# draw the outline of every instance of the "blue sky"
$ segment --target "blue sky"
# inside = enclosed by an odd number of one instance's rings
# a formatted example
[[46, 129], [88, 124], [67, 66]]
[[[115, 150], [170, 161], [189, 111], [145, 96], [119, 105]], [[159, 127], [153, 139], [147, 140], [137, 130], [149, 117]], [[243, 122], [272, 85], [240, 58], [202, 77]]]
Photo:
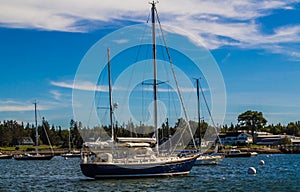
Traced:
[[[94, 1], [46, 0], [42, 1], [34, 0], [27, 2], [19, 0], [4, 1], [0, 0], [0, 55], [1, 61], [0, 89], [0, 120], [14, 120], [26, 122], [33, 122], [33, 102], [37, 100], [41, 116], [45, 116], [50, 123], [67, 127], [73, 115], [72, 108], [72, 91], [73, 81], [78, 67], [86, 52], [100, 39], [104, 36], [123, 27], [135, 24], [145, 23], [149, 14], [150, 8], [147, 1], [134, 0]], [[300, 120], [300, 23], [300, 1], [294, 0], [280, 0], [268, 1], [264, 0], [222, 1], [212, 0], [208, 1], [192, 0], [181, 1], [175, 0], [161, 0], [157, 6], [161, 22], [167, 25], [175, 26], [187, 31], [205, 45], [211, 52], [219, 66], [225, 82], [227, 98], [225, 123], [236, 122], [237, 116], [248, 109], [262, 111], [269, 123], [286, 123]]]

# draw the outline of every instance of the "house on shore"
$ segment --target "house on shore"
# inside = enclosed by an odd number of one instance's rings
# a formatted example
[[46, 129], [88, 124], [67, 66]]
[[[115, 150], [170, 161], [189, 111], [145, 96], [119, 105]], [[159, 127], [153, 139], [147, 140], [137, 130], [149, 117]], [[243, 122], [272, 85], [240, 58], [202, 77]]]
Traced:
[[300, 137], [296, 137], [291, 139], [291, 144], [296, 146], [300, 146]]
[[262, 145], [276, 146], [284, 144], [283, 142], [286, 138], [292, 145], [295, 145], [300, 144], [300, 138], [292, 135], [288, 135], [284, 134], [280, 135], [274, 135], [270, 133], [266, 132], [256, 132], [255, 134], [257, 143], [255, 144]]
[[253, 143], [253, 139], [251, 135], [245, 132], [225, 132], [227, 133], [223, 133], [219, 134], [220, 139], [222, 144], [227, 145], [240, 145], [251, 144]]
[[31, 137], [23, 137], [19, 143], [19, 145], [24, 145], [28, 146], [31, 145], [29, 146], [35, 145], [35, 144], [32, 139]]
[[[274, 135], [270, 133], [266, 132], [255, 132], [254, 135], [256, 142], [257, 145], [278, 146], [286, 143], [287, 142], [294, 146], [300, 146], [300, 137], [295, 137], [297, 136], [283, 134], [281, 135]], [[223, 145], [243, 145], [252, 144], [253, 142], [252, 134], [251, 133], [247, 133], [244, 131], [240, 131], [236, 132], [228, 132], [219, 134], [220, 139]]]

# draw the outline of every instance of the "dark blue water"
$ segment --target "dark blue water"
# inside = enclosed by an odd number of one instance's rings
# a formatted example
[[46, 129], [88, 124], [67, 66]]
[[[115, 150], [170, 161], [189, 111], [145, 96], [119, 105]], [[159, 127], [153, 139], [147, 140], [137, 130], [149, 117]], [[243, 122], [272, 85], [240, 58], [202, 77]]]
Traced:
[[[129, 179], [117, 179], [95, 180], [87, 178], [81, 174], [79, 165], [80, 159], [65, 159], [61, 157], [56, 157], [49, 161], [27, 161], [5, 160], [0, 160], [0, 191], [82, 191], [103, 191], [107, 192], [112, 191], [179, 191], [244, 191], [300, 191], [300, 155], [258, 155], [258, 156], [247, 158], [242, 158], [224, 159], [220, 165], [216, 166], [205, 166], [193, 167], [189, 176], [177, 177], [155, 178]], [[256, 167], [257, 175], [250, 175], [246, 173], [250, 166]], [[260, 160], [264, 160], [266, 165], [259, 165]]]

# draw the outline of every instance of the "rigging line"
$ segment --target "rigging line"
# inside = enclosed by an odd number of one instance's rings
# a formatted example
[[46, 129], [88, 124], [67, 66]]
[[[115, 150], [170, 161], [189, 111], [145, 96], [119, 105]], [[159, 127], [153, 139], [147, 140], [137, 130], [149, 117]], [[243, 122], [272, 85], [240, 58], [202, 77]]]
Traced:
[[[142, 41], [144, 41], [147, 28], [148, 28], [147, 25], [145, 25], [142, 36], [140, 39], [138, 46], [138, 50], [136, 54], [135, 60], [134, 64], [135, 63], [138, 61], [138, 58], [140, 55], [142, 45]], [[147, 23], [148, 23], [150, 18], [150, 14], [149, 12], [147, 19]], [[145, 53], [148, 53], [149, 46], [146, 46], [146, 50]], [[147, 54], [146, 57], [147, 59]], [[144, 72], [145, 74], [145, 71]]]
[[141, 84], [142, 88], [141, 86], [142, 91], [141, 92], [142, 96], [141, 100], [142, 108], [141, 106], [142, 113], [142, 117], [141, 118], [142, 122], [145, 122], [146, 118], [144, 112], [145, 108], [144, 107], [145, 103], [144, 96], [144, 83], [142, 82]]
[[[91, 120], [91, 116], [93, 115], [91, 115], [94, 110], [98, 110], [95, 108], [95, 104], [96, 94], [93, 94], [93, 99], [91, 101], [91, 105], [89, 114], [87, 124], [88, 127], [89, 125]], [[95, 85], [94, 93], [95, 92], [97, 92], [97, 85]], [[100, 100], [100, 98], [98, 101], [99, 104]]]
[[[100, 82], [104, 82], [104, 78], [100, 73], [99, 77], [97, 84], [95, 86], [94, 90], [95, 94], [93, 94], [93, 100], [92, 100], [88, 118], [87, 123], [87, 125], [88, 127], [91, 121], [91, 118], [93, 111], [96, 111], [96, 116], [98, 115], [97, 111], [100, 101], [100, 99], [98, 99], [97, 100], [96, 95], [99, 95], [99, 98], [103, 97], [102, 96], [102, 92], [104, 91], [101, 91], [101, 86], [100, 88], [99, 86], [100, 90], [98, 90], [98, 82], [99, 82], [100, 85]], [[104, 66], [104, 68], [106, 64], [105, 62]], [[101, 92], [97, 94], [96, 94], [97, 92]], [[99, 121], [99, 116], [98, 119]], [[100, 121], [99, 124], [101, 123]]]
[[[138, 56], [139, 57], [142, 45], [142, 41], [144, 40], [146, 32], [147, 26], [148, 25], [145, 25], [142, 36], [140, 39], [138, 46], [138, 50], [136, 54], [135, 60], [135, 64], [138, 60]], [[147, 22], [148, 24], [148, 21]]]
[[210, 117], [213, 124], [213, 126], [215, 126], [214, 119], [213, 121], [212, 115], [210, 110], [205, 96], [200, 82], [199, 81], [199, 85], [201, 92], [201, 93], [205, 102], [206, 107], [208, 111]]
[[199, 80], [199, 85], [202, 95], [204, 99], [205, 103], [206, 106], [210, 117], [213, 124], [214, 129], [218, 137], [219, 142], [221, 143], [220, 137], [218, 135], [218, 131], [215, 124], [210, 110], [205, 96], [200, 82]]
[[[47, 140], [50, 146], [52, 154], [54, 154], [54, 151], [52, 146], [47, 132], [45, 128], [44, 121], [42, 121], [42, 126], [44, 131], [46, 135]], [[40, 119], [42, 119], [41, 116], [39, 109], [38, 112]]]
[[[169, 77], [171, 76], [168, 69], [169, 69], [166, 63], [165, 65], [164, 62], [162, 64], [164, 68], [165, 74], [164, 74], [166, 78], [165, 82], [169, 82], [171, 78]], [[162, 56], [163, 61], [169, 60], [168, 59], [166, 55], [165, 50], [164, 51], [163, 46], [159, 46]], [[171, 95], [170, 97], [171, 91], [169, 85], [168, 87], [168, 108], [169, 110], [171, 105], [170, 103], [170, 99]], [[159, 34], [159, 37], [163, 37], [163, 35], [162, 30], [158, 29], [157, 30]], [[163, 38], [159, 38], [161, 44], [164, 44]], [[175, 109], [176, 109], [175, 103], [174, 101], [173, 103], [174, 110]], [[175, 116], [179, 114], [176, 113], [178, 111], [176, 110], [175, 110]]]
[[188, 121], [188, 119], [185, 107], [183, 101], [183, 99], [181, 93], [179, 89], [179, 85], [176, 77], [174, 67], [171, 59], [169, 50], [167, 46], [166, 40], [162, 29], [159, 17], [156, 8], [155, 10], [157, 17], [157, 18], [162, 35], [162, 36], [166, 50], [168, 57], [171, 69], [176, 86], [179, 98], [180, 98], [182, 108], [184, 113], [185, 119], [187, 122], [187, 126], [192, 137], [193, 144], [196, 150], [196, 147], [195, 140], [194, 140], [192, 131], [190, 125]]
[[109, 109], [110, 108], [105, 107], [101, 108], [101, 107], [96, 108], [99, 109], [105, 109], [104, 113], [103, 114], [101, 119], [102, 125], [100, 123], [100, 126], [104, 126], [103, 122], [106, 122], [107, 124], [107, 119], [109, 119], [108, 115], [109, 111], [108, 113]]
[[[88, 118], [89, 116], [88, 121], [88, 125], [89, 123], [91, 118], [91, 114], [93, 110], [94, 109], [92, 108], [96, 106], [96, 113], [98, 117], [98, 120], [100, 115], [99, 113], [98, 115], [97, 109], [99, 109], [103, 107], [98, 107], [100, 104], [101, 98], [106, 96], [105, 95], [102, 90], [101, 92], [101, 86], [99, 91], [96, 89], [96, 93], [94, 94], [95, 104], [95, 105], [91, 107], [91, 108]], [[108, 79], [109, 78], [104, 78], [104, 75], [106, 74], [101, 75], [100, 73], [99, 77], [96, 87], [97, 88], [98, 83], [100, 85], [101, 85], [102, 81], [104, 85], [104, 79]], [[102, 100], [106, 101], [109, 99], [104, 99]], [[100, 121], [99, 124], [101, 123]], [[96, 97], [97, 96], [99, 97]]]
[[150, 19], [150, 12], [149, 12], [146, 23], [148, 23]]

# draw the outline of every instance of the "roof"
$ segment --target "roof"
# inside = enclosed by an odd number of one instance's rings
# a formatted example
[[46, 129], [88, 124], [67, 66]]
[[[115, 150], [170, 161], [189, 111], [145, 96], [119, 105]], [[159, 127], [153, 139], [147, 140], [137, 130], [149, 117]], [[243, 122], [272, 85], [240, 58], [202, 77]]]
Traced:
[[118, 142], [122, 142], [137, 143], [154, 143], [152, 144], [156, 143], [156, 139], [154, 138], [144, 138], [128, 137], [118, 137], [117, 140]]
[[220, 134], [219, 136], [220, 138], [231, 137], [237, 137], [241, 134], [248, 135], [246, 136], [251, 137], [253, 136], [249, 134], [244, 132], [227, 132], [224, 134]]

